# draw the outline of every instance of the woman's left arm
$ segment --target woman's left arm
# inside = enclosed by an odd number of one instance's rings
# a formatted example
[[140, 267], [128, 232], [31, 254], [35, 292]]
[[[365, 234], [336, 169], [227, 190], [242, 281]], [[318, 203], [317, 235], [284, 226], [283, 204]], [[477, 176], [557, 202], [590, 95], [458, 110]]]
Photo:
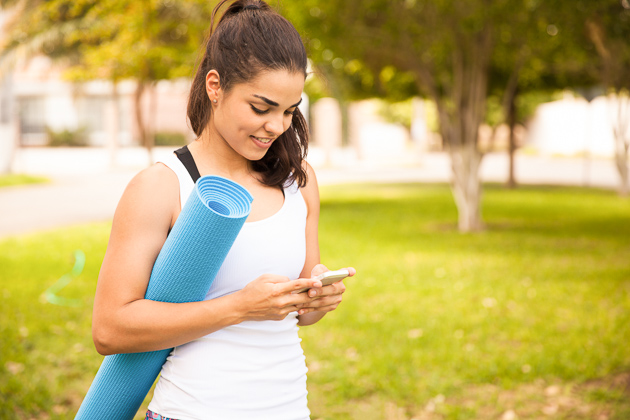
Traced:
[[[329, 270], [324, 265], [320, 264], [320, 255], [318, 239], [318, 227], [320, 208], [320, 202], [318, 186], [315, 174], [311, 166], [305, 163], [308, 176], [308, 181], [306, 186], [301, 190], [307, 206], [306, 235], [306, 260], [300, 278], [310, 278]], [[318, 298], [308, 305], [301, 308], [298, 313], [298, 325], [302, 326], [311, 325], [317, 322], [328, 312], [335, 310], [342, 300], [342, 295], [345, 291], [345, 286], [342, 280], [336, 283], [319, 288], [313, 288], [308, 291], [309, 296]], [[351, 276], [355, 274], [354, 268], [349, 268]]]

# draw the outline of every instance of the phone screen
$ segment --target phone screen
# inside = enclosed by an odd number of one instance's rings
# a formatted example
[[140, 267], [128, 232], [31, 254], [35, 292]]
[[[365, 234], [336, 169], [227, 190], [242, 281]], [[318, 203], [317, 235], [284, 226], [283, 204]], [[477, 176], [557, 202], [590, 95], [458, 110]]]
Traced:
[[[321, 274], [313, 278], [321, 281], [323, 286], [327, 286], [343, 279], [349, 276], [348, 270], [343, 269], [341, 270], [333, 271], [329, 271]], [[305, 288], [292, 293], [303, 293], [309, 290], [311, 288]]]

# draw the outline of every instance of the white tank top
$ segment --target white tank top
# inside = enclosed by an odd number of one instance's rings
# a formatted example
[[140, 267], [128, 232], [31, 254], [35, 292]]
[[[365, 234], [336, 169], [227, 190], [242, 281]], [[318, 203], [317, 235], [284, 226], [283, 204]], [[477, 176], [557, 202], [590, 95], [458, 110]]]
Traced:
[[[298, 332], [296, 311], [281, 321], [248, 321], [222, 329], [174, 349], [163, 366], [149, 409], [165, 417], [183, 420], [308, 420], [310, 413], [307, 406], [306, 374], [307, 370]], [[306, 254], [305, 235], [307, 208], [299, 188], [293, 184], [284, 188], [284, 204], [278, 212], [263, 220], [245, 223], [220, 269], [205, 299], [217, 298], [237, 291], [262, 274], [271, 273], [297, 279], [303, 269]], [[185, 203], [194, 186], [192, 179], [177, 157], [173, 155], [161, 162], [172, 169], [179, 178], [181, 204]]]

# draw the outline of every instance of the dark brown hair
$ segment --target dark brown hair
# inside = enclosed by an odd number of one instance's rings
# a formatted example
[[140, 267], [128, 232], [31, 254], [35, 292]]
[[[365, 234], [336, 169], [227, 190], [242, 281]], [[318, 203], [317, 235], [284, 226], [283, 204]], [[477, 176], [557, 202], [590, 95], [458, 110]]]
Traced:
[[[199, 137], [207, 126], [212, 110], [210, 100], [206, 92], [205, 83], [207, 73], [213, 69], [219, 73], [221, 89], [228, 93], [234, 85], [251, 81], [262, 72], [272, 70], [285, 70], [292, 73], [303, 73], [306, 78], [307, 61], [305, 48], [298, 33], [291, 23], [272, 9], [262, 0], [238, 0], [231, 3], [213, 30], [216, 13], [229, 0], [222, 0], [213, 10], [210, 26], [211, 32], [207, 42], [204, 55], [197, 69], [190, 91], [187, 113], [193, 131]], [[251, 163], [254, 170], [262, 174], [264, 184], [281, 187], [294, 179], [301, 188], [306, 184], [307, 176], [302, 164], [307, 152], [308, 142], [308, 131], [305, 119], [298, 108], [293, 114], [291, 126], [281, 135], [275, 141], [262, 159]]]

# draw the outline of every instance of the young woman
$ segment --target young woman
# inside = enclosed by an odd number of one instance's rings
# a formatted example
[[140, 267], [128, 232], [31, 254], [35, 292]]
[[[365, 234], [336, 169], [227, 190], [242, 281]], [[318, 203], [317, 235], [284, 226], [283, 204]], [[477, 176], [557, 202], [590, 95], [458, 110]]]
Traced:
[[[147, 419], [308, 419], [305, 360], [298, 335], [298, 325], [312, 325], [340, 304], [345, 287], [342, 282], [326, 286], [311, 277], [327, 270], [320, 262], [317, 233], [319, 210], [318, 188], [313, 170], [303, 159], [307, 148], [307, 128], [299, 109], [307, 65], [305, 49], [295, 28], [261, 0], [238, 0], [229, 5], [209, 39], [190, 91], [188, 118], [198, 139], [167, 159], [139, 173], [128, 186], [116, 210], [110, 240], [99, 277], [94, 306], [93, 333], [96, 348], [102, 355], [156, 350], [174, 347], [164, 366], [147, 414]], [[222, 176], [244, 185], [254, 197], [251, 212], [203, 302], [177, 304], [144, 300], [153, 264], [194, 185], [194, 178], [210, 174]], [[310, 286], [308, 293], [291, 293]], [[211, 22], [222, 5], [224, 0], [215, 8]]]

